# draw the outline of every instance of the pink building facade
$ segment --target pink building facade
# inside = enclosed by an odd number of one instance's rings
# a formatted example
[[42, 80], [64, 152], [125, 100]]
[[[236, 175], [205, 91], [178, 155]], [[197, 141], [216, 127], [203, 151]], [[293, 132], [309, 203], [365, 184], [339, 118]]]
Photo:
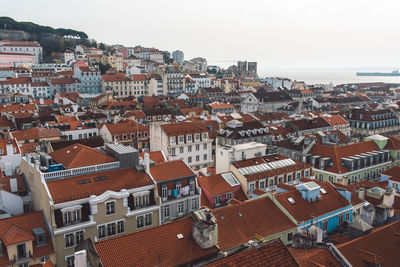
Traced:
[[21, 65], [25, 66], [39, 63], [38, 59], [35, 55], [31, 54], [24, 54], [14, 53], [0, 52], [0, 67], [17, 67]]

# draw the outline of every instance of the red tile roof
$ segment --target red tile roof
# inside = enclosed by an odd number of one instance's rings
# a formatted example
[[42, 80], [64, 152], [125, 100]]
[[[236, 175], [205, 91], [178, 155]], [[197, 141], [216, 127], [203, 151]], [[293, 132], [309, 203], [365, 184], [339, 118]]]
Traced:
[[[53, 199], [54, 203], [60, 203], [85, 198], [89, 197], [91, 195], [100, 195], [108, 190], [111, 190], [117, 192], [123, 189], [128, 189], [151, 185], [153, 184], [149, 176], [144, 172], [139, 172], [132, 168], [120, 169], [94, 173], [90, 174], [54, 180], [48, 181], [46, 182], [50, 193]], [[78, 184], [78, 181], [90, 179], [90, 183]], [[107, 177], [105, 180], [95, 181], [95, 177]], [[68, 190], [64, 189], [68, 188]]]
[[270, 198], [266, 197], [261, 197], [256, 199], [244, 202], [231, 206], [224, 207], [214, 211], [213, 213], [217, 221], [218, 227], [218, 245], [221, 250], [226, 250], [246, 243], [250, 240], [254, 239], [255, 234], [265, 237], [280, 233], [291, 229], [295, 229], [296, 225], [276, 206]]
[[17, 131], [12, 132], [13, 137], [14, 137], [20, 142], [24, 140], [36, 139], [49, 138], [60, 137], [60, 133], [58, 129], [37, 128], [31, 128], [29, 129]]
[[294, 267], [299, 265], [291, 254], [287, 248], [280, 239], [275, 239], [271, 241], [260, 245], [256, 247], [250, 247], [243, 251], [238, 253], [216, 261], [205, 266], [209, 267], [244, 266], [260, 266], [277, 267], [284, 266], [288, 267], [290, 266]]
[[[313, 202], [309, 202], [303, 198], [301, 192], [297, 190], [290, 191], [278, 194], [275, 195], [276, 200], [299, 222], [310, 220], [311, 216], [320, 216], [328, 213], [345, 207], [351, 204], [328, 182], [321, 183], [314, 181], [324, 189], [328, 193], [324, 194], [320, 193], [321, 199]], [[291, 204], [288, 200], [289, 197], [293, 198], [296, 204]]]
[[100, 164], [108, 163], [117, 161], [116, 159], [108, 155], [93, 148], [78, 143], [63, 148], [55, 151], [49, 154], [56, 162], [62, 164], [64, 168], [68, 169]]
[[327, 171], [339, 174], [349, 172], [350, 170], [341, 165], [341, 158], [354, 155], [372, 151], [380, 149], [373, 141], [366, 141], [347, 145], [339, 146], [334, 145], [334, 146], [315, 144], [311, 150], [310, 153], [314, 155], [320, 155], [324, 157], [330, 157], [333, 163], [333, 165], [326, 168], [326, 172]]
[[160, 164], [150, 167], [150, 173], [156, 182], [160, 182], [167, 181], [173, 179], [187, 177], [195, 175], [195, 174], [191, 168], [187, 166], [185, 162], [181, 160], [174, 160], [164, 163]]
[[[104, 267], [125, 266], [176, 266], [191, 262], [197, 259], [211, 255], [216, 256], [218, 252], [218, 248], [214, 247], [202, 250], [193, 239], [192, 234], [193, 219], [190, 217], [185, 218], [156, 227], [109, 239], [95, 243], [93, 243]], [[182, 239], [177, 238], [178, 234], [184, 235]]]
[[163, 151], [154, 151], [150, 152], [144, 152], [140, 153], [139, 157], [143, 159], [144, 159], [144, 154], [146, 153], [150, 154], [149, 155], [150, 160], [154, 161], [156, 165], [157, 164], [165, 163], [167, 161], [165, 157], [162, 152]]
[[149, 128], [143, 124], [132, 121], [124, 121], [126, 122], [121, 122], [116, 124], [112, 124], [108, 123], [103, 125], [108, 129], [112, 136], [126, 134], [131, 134], [131, 133], [136, 135], [137, 132], [141, 133], [144, 132], [149, 132]]
[[167, 136], [176, 136], [183, 135], [186, 139], [186, 135], [190, 134], [207, 132], [207, 128], [205, 126], [196, 124], [192, 122], [181, 122], [179, 123], [164, 124], [160, 126], [164, 131]]
[[[46, 233], [46, 245], [37, 247], [35, 241], [32, 242], [33, 246], [33, 250], [32, 253], [35, 258], [51, 255], [51, 254], [55, 253], [50, 236], [48, 232], [47, 226], [41, 211], [34, 211], [36, 212], [27, 213], [6, 218], [0, 220], [0, 237], [5, 246], [12, 244], [15, 244], [24, 241], [33, 240], [32, 229], [41, 227]], [[0, 266], [10, 266], [11, 264], [8, 259], [7, 250], [3, 250], [3, 254], [0, 258]], [[13, 258], [12, 254], [9, 258]]]
[[206, 176], [198, 178], [198, 181], [200, 186], [205, 188], [212, 196], [216, 196], [230, 192], [234, 192], [236, 189], [229, 185], [221, 175], [222, 174], [218, 174], [214, 175]]

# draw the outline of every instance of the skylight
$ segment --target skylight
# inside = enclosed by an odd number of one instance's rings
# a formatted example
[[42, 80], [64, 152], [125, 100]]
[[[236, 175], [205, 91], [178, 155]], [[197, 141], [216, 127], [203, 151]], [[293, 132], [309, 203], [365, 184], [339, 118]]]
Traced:
[[292, 203], [292, 205], [296, 203], [294, 199], [292, 197], [288, 197], [287, 200], [288, 200], [291, 205]]
[[323, 194], [327, 194], [327, 192], [324, 188], [320, 188], [320, 192]]

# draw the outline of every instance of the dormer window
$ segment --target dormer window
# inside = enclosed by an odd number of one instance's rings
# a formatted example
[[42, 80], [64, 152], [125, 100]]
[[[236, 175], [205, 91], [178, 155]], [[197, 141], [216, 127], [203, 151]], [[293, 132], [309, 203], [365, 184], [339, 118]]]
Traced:
[[200, 134], [196, 134], [195, 137], [195, 141], [199, 141], [200, 139]]
[[192, 135], [187, 135], [187, 142], [192, 142]]
[[36, 245], [37, 247], [46, 245], [46, 233], [42, 227], [38, 227], [40, 228], [36, 228], [32, 229], [32, 231], [35, 236]]
[[64, 224], [66, 224], [66, 225], [71, 223], [71, 213], [69, 212], [65, 212], [63, 218], [64, 216]]
[[179, 143], [183, 143], [184, 141], [184, 137], [183, 136], [179, 136]]
[[170, 139], [170, 143], [173, 144], [175, 144], [176, 140], [175, 137], [171, 137]]

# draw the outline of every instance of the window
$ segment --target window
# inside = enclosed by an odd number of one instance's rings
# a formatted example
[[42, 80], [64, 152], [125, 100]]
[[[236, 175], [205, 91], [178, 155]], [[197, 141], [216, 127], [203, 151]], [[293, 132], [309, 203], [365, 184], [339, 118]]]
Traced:
[[191, 207], [192, 205], [192, 210], [197, 210], [197, 200], [196, 199], [192, 199], [192, 203]]
[[268, 187], [273, 187], [274, 185], [274, 179], [272, 178], [271, 177], [268, 181]]
[[143, 206], [146, 207], [149, 205], [149, 195], [144, 195], [143, 198]]
[[188, 152], [192, 152], [192, 146], [190, 145], [187, 147], [188, 151]]
[[196, 146], [196, 151], [199, 151], [200, 149], [200, 145], [198, 143]]
[[184, 137], [183, 136], [179, 136], [179, 143], [183, 143], [184, 141]]
[[182, 215], [183, 213], [183, 202], [179, 202], [178, 205], [178, 214]]
[[115, 202], [113, 201], [109, 202], [106, 202], [106, 214], [109, 215], [114, 214], [115, 212]]
[[198, 154], [196, 157], [196, 162], [200, 161], [200, 156]]
[[192, 141], [192, 135], [187, 135], [187, 141], [190, 142]]
[[84, 233], [83, 231], [79, 231], [75, 233], [76, 244], [78, 244], [82, 242], [84, 238]]
[[207, 159], [207, 154], [204, 154], [203, 156], [203, 160], [206, 161]]
[[350, 213], [346, 213], [345, 216], [347, 222], [350, 222]]
[[259, 182], [259, 187], [260, 189], [264, 189], [265, 187], [265, 181], [263, 180]]
[[110, 236], [114, 235], [116, 234], [115, 223], [109, 223], [111, 224], [107, 224], [107, 235]]
[[164, 216], [165, 218], [169, 218], [170, 214], [170, 207], [169, 206], [165, 206], [164, 209]]
[[66, 234], [65, 237], [65, 242], [66, 248], [73, 246], [74, 246], [74, 234]]
[[228, 200], [232, 199], [232, 193], [230, 192], [226, 194], [226, 201], [230, 201]]
[[179, 150], [180, 154], [183, 154], [184, 152], [184, 147], [180, 147]]
[[146, 214], [145, 217], [145, 226], [153, 225], [152, 224], [152, 214]]
[[163, 186], [162, 189], [162, 198], [165, 199], [168, 197], [168, 190], [167, 186]]
[[207, 144], [203, 144], [203, 149], [206, 150], [207, 150]]
[[49, 260], [49, 256], [45, 256], [40, 258], [40, 262], [45, 262]]
[[190, 155], [188, 158], [188, 163], [191, 163], [192, 161], [192, 157]]
[[249, 185], [250, 191], [251, 192], [253, 192], [255, 189], [255, 185], [256, 184], [252, 183]]
[[199, 141], [200, 139], [200, 134], [196, 134], [195, 137], [195, 141]]
[[71, 213], [69, 212], [65, 212], [64, 215], [64, 224], [70, 224], [71, 222]]
[[174, 155], [172, 156], [176, 155], [176, 153], [175, 148], [171, 148], [171, 155]]
[[105, 226], [103, 225], [101, 226], [99, 226], [98, 229], [98, 233], [99, 239], [104, 238], [106, 235]]
[[74, 222], [76, 222], [80, 221], [81, 217], [80, 214], [80, 210], [74, 210], [73, 212]]
[[301, 173], [299, 171], [296, 175], [296, 179], [300, 179], [301, 175]]
[[202, 136], [203, 140], [207, 139], [207, 133], [203, 133]]
[[124, 231], [124, 221], [119, 221], [117, 224], [117, 232], [119, 233], [123, 233]]
[[74, 260], [75, 260], [74, 256], [70, 256], [66, 258], [67, 266], [68, 267], [72, 267], [76, 266], [74, 264]]
[[287, 235], [287, 242], [292, 242], [293, 240], [293, 232], [289, 232]]

